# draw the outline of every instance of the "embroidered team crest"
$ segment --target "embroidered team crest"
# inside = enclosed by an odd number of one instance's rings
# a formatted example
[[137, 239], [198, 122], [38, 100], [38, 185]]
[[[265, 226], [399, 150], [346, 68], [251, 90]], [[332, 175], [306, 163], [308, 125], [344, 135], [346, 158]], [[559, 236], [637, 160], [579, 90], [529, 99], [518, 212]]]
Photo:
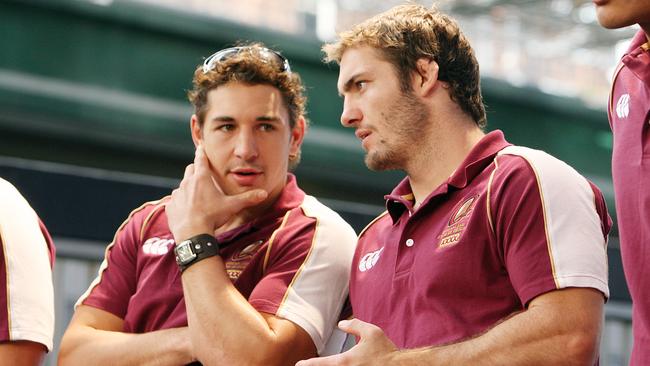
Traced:
[[238, 279], [238, 278], [250, 262], [252, 258], [257, 252], [260, 248], [264, 242], [264, 240], [259, 240], [245, 247], [238, 253], [232, 256], [225, 264], [227, 273], [229, 277], [233, 282]]
[[474, 196], [461, 202], [460, 204], [455, 207], [446, 227], [438, 238], [439, 238], [438, 248], [442, 248], [450, 246], [458, 243], [466, 227], [466, 223], [470, 217], [477, 200], [478, 196]]
[[170, 249], [175, 243], [173, 239], [168, 239], [156, 237], [148, 238], [144, 243], [142, 247], [143, 252], [147, 255], [152, 256], [160, 256], [164, 255], [169, 252]]
[[264, 242], [264, 240], [259, 240], [247, 246], [243, 249], [237, 254], [233, 256], [231, 260], [234, 261], [241, 261], [246, 259], [256, 253], [259, 248]]

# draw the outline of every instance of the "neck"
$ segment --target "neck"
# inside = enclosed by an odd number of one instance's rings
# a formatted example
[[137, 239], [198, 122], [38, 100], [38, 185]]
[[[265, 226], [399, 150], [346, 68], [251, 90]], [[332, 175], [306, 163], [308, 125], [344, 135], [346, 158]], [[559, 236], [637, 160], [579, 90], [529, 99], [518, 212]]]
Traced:
[[[437, 132], [425, 145], [433, 148], [420, 152], [410, 163], [407, 172], [412, 191], [417, 205], [450, 177], [460, 165], [472, 149], [485, 134], [471, 120], [469, 121], [450, 121], [443, 126]], [[445, 132], [444, 127], [448, 133], [440, 134], [440, 130]]]

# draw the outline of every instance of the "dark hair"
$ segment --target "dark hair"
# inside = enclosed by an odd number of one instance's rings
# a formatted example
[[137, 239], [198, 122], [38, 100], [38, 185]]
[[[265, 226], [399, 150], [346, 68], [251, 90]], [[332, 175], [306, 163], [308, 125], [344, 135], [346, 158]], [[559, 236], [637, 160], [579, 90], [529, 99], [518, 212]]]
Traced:
[[188, 99], [193, 105], [200, 124], [204, 121], [207, 105], [208, 92], [230, 82], [240, 82], [253, 85], [262, 84], [273, 86], [280, 91], [289, 113], [290, 128], [294, 128], [299, 117], [304, 116], [306, 99], [303, 94], [304, 90], [300, 77], [297, 73], [284, 71], [278, 63], [268, 61], [268, 53], [263, 45], [259, 43], [243, 45], [240, 51], [216, 63], [213, 69], [204, 74], [203, 65], [199, 65], [194, 72], [193, 87], [188, 93]]

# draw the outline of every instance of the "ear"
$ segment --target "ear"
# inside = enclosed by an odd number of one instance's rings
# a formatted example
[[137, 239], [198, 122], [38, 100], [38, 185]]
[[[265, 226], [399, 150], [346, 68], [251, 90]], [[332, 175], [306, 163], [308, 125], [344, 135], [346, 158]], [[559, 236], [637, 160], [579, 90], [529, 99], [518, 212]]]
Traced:
[[290, 133], [291, 134], [290, 139], [290, 147], [289, 154], [294, 155], [298, 154], [305, 135], [306, 129], [306, 122], [304, 117], [300, 116], [296, 122], [295, 126], [293, 128]]
[[194, 113], [191, 118], [190, 123], [191, 136], [194, 143], [195, 147], [201, 145], [202, 139], [202, 130], [198, 117]]
[[412, 86], [415, 94], [423, 97], [429, 95], [440, 82], [438, 79], [439, 66], [435, 60], [424, 58], [419, 58], [416, 63], [416, 69], [413, 75]]

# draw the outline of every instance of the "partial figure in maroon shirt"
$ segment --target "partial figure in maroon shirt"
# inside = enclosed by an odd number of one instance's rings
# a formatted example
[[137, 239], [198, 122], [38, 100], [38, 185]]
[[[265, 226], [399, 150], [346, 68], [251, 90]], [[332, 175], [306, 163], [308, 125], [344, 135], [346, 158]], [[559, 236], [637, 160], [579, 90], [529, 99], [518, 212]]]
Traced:
[[42, 364], [46, 353], [53, 349], [54, 317], [54, 301], [52, 275], [52, 269], [55, 258], [55, 248], [49, 233], [36, 213], [16, 188], [6, 180], [0, 178], [0, 364], [5, 365], [29, 366]]
[[354, 130], [366, 152], [365, 163], [372, 170], [400, 169], [408, 175], [386, 198], [386, 211], [361, 232], [352, 265], [350, 299], [355, 319], [339, 323], [342, 329], [360, 338], [356, 346], [342, 354], [299, 362], [298, 365], [597, 365], [604, 303], [609, 295], [606, 251], [607, 237], [611, 224], [601, 191], [565, 163], [544, 152], [508, 143], [500, 130], [484, 133], [486, 114], [480, 90], [479, 68], [470, 44], [453, 19], [434, 8], [411, 4], [396, 7], [339, 34], [339, 40], [324, 46], [328, 60], [340, 63], [338, 89], [345, 101], [340, 123]]
[[603, 27], [613, 29], [637, 24], [641, 27], [616, 68], [608, 106], [608, 114], [613, 136], [612, 172], [614, 187], [618, 229], [624, 270], [632, 302], [633, 347], [629, 364], [635, 366], [650, 365], [650, 115], [650, 2], [643, 0], [594, 0], [599, 22]]
[[209, 57], [196, 69], [189, 97], [194, 107], [190, 128], [196, 151], [194, 162], [187, 167], [181, 185], [168, 197], [145, 204], [133, 211], [117, 232], [96, 279], [77, 303], [75, 313], [62, 341], [59, 364], [127, 365], [177, 365], [195, 362], [207, 365], [294, 365], [298, 360], [341, 351], [346, 335], [335, 328], [348, 294], [349, 270], [356, 241], [354, 230], [337, 214], [301, 190], [289, 170], [297, 164], [307, 125], [304, 116], [305, 99], [300, 78], [280, 54], [259, 44], [248, 44], [222, 50]]

